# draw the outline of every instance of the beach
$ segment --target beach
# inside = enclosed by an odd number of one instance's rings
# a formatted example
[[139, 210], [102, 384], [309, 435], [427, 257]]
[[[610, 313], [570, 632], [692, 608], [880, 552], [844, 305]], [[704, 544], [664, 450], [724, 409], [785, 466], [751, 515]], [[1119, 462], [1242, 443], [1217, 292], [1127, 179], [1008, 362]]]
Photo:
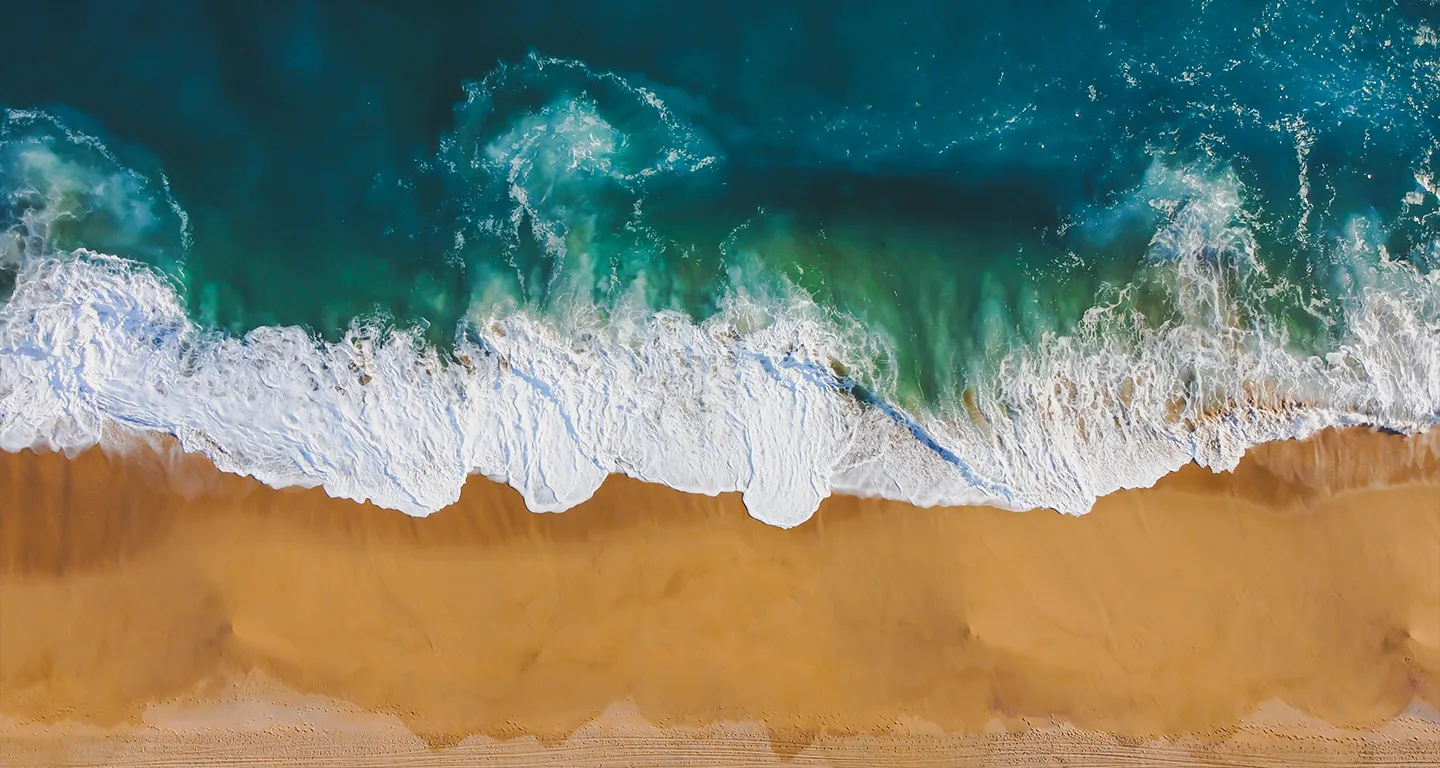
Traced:
[[893, 501], [832, 496], [810, 522], [786, 531], [750, 519], [736, 494], [697, 496], [612, 475], [593, 499], [563, 514], [531, 514], [511, 488], [472, 476], [459, 503], [423, 519], [327, 497], [321, 490], [275, 490], [166, 447], [0, 457], [0, 764], [137, 764], [201, 755], [320, 764], [485, 761], [501, 764], [764, 764], [783, 759], [818, 765], [1012, 762], [1089, 754], [1091, 761], [1435, 762], [1440, 750], [1440, 432], [1407, 437], [1355, 429], [1255, 447], [1232, 474], [1187, 467], [1150, 488], [1114, 492], [1083, 517], [971, 507], [921, 509]]
[[0, 767], [186, 765], [1440, 765], [1440, 36], [1434, 16], [1388, 0], [1083, 0], [1073, 3], [390, 3], [116, 3], [17, 4], [16, 30], [0, 48]]

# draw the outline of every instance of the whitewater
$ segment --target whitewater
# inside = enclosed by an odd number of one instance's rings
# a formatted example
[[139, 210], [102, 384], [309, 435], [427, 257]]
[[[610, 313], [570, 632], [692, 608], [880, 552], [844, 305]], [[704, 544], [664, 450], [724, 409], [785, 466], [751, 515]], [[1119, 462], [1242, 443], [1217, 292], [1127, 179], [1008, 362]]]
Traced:
[[[14, 283], [0, 311], [0, 449], [78, 452], [96, 445], [122, 447], [134, 433], [171, 435], [185, 451], [204, 454], [221, 469], [279, 487], [320, 487], [331, 495], [425, 516], [454, 502], [472, 473], [510, 484], [534, 512], [561, 512], [590, 498], [610, 473], [696, 493], [740, 492], [753, 517], [784, 528], [804, 523], [831, 492], [877, 496], [923, 505], [983, 504], [1084, 514], [1098, 498], [1121, 488], [1144, 487], [1191, 461], [1218, 471], [1233, 468], [1250, 446], [1352, 424], [1413, 433], [1440, 421], [1440, 274], [1388, 255], [1379, 223], [1357, 214], [1336, 240], [1344, 272], [1333, 341], [1322, 354], [1301, 351], [1254, 299], [1289, 288], [1261, 262], [1244, 184], [1222, 163], [1178, 164], [1158, 155], [1140, 184], [1096, 220], [1131, 207], [1156, 213], [1160, 222], [1148, 245], [1144, 284], [1167, 294], [1177, 313], [1160, 321], [1141, 310], [1140, 285], [1124, 286], [1088, 311], [1076, 328], [995, 352], [983, 378], [932, 406], [906, 409], [886, 384], [856, 377], [890, 342], [861, 321], [822, 306], [795, 285], [768, 292], [736, 279], [707, 318], [649, 307], [638, 287], [603, 307], [581, 296], [544, 312], [482, 297], [475, 299], [448, 347], [435, 346], [417, 330], [362, 317], [336, 342], [295, 326], [262, 326], [238, 336], [203, 326], [190, 317], [181, 289], [189, 221], [165, 181], [126, 168], [98, 141], [41, 112], [10, 111], [3, 151], [8, 228], [0, 241], [0, 264]], [[634, 193], [649, 175], [694, 172], [715, 162], [695, 135], [623, 155], [630, 143], [587, 101], [549, 104], [484, 149], [505, 181], [509, 227], [567, 249], [574, 240], [555, 186], [579, 174]], [[102, 219], [108, 251], [65, 245], [75, 229]], [[632, 89], [673, 138], [680, 129], [655, 94]], [[1419, 177], [1406, 205], [1434, 206], [1435, 194]]]

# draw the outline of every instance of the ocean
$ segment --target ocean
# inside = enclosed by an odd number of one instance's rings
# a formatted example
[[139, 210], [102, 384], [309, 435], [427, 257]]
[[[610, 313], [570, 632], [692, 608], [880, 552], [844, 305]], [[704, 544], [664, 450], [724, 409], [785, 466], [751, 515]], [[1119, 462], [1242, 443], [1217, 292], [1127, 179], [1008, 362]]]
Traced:
[[1081, 514], [1107, 492], [1146, 485], [1188, 463], [1229, 470], [1251, 446], [1349, 424], [1415, 433], [1440, 418], [1440, 4], [1378, 1], [971, 3], [736, 2], [705, 5], [631, 0], [611, 3], [9, 3], [0, 74], [0, 448], [76, 451], [168, 437], [226, 471], [423, 515], [453, 503], [471, 473], [510, 483], [534, 512], [570, 509], [616, 473], [697, 493], [741, 492], [752, 516], [787, 528], [805, 521], [831, 492], [888, 497], [924, 505], [980, 503]]

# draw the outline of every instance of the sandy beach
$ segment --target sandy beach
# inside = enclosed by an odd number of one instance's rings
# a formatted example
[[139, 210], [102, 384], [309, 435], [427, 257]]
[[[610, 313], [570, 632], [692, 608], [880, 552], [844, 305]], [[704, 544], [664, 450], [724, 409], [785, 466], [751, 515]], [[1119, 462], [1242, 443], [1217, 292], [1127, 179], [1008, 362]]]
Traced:
[[200, 458], [152, 453], [0, 456], [0, 764], [21, 765], [285, 760], [301, 764], [742, 764], [848, 765], [1049, 762], [1425, 764], [1440, 754], [1440, 436], [1404, 437], [1353, 429], [1255, 449], [1233, 474], [1188, 467], [1151, 488], [1114, 493], [1084, 517], [980, 508], [921, 509], [890, 502], [834, 496], [808, 524], [786, 532], [748, 518], [737, 494], [704, 498], [613, 476], [592, 501], [561, 515], [530, 514], [510, 488], [475, 477], [457, 505], [422, 520], [306, 490], [277, 490], [217, 472]]

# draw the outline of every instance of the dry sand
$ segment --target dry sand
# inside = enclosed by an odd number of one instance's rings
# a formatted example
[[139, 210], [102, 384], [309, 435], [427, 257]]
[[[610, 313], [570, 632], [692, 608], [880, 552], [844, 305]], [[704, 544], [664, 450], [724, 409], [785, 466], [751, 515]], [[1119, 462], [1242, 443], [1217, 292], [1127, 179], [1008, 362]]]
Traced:
[[531, 515], [511, 489], [475, 477], [458, 505], [424, 519], [222, 475], [195, 457], [0, 454], [0, 764], [295, 762], [311, 764], [748, 764], [908, 765], [983, 762], [1323, 764], [1440, 762], [1440, 588], [1440, 435], [1403, 438], [1356, 430], [1259, 448], [1231, 475], [1190, 467], [1150, 489], [1114, 493], [1083, 518], [982, 508], [924, 509], [874, 500], [833, 497], [807, 525], [785, 532], [747, 518], [736, 494], [711, 499], [613, 477], [592, 501], [563, 515]]

